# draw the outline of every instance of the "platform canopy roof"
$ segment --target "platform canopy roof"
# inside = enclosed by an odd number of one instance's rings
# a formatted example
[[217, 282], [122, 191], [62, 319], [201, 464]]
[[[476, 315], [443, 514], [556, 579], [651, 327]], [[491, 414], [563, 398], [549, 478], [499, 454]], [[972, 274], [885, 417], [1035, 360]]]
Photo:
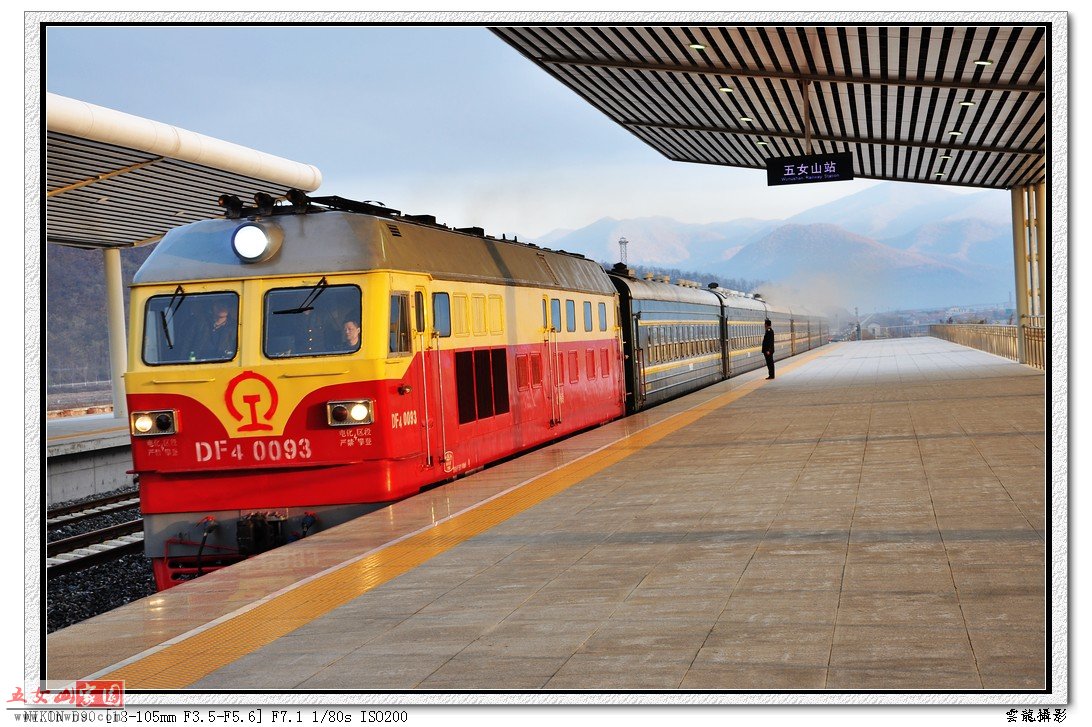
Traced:
[[902, 25], [578, 26], [496, 27], [492, 31], [627, 130], [671, 160], [764, 169], [767, 158], [806, 155], [809, 136], [812, 153], [852, 152], [856, 177], [1007, 189], [1045, 179], [1047, 44], [1047, 25], [988, 25]]
[[50, 93], [46, 100], [46, 233], [48, 242], [88, 248], [131, 246], [158, 241], [170, 228], [193, 221], [223, 216], [216, 199], [222, 194], [233, 194], [248, 202], [257, 191], [279, 197], [292, 188], [313, 192], [321, 183], [321, 172], [314, 166], [289, 160], [151, 120]]

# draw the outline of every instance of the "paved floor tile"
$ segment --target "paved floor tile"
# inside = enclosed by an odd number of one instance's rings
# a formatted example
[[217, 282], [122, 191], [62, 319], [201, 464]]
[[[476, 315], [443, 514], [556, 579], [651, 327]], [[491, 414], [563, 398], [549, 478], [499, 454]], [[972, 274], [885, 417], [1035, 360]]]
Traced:
[[[786, 371], [773, 383], [751, 373], [634, 418], [623, 420], [427, 493], [427, 500], [404, 506], [418, 518], [450, 513], [506, 487], [504, 476], [527, 478], [526, 466], [556, 468], [630, 430], [753, 382], [751, 393], [654, 442], [565, 490], [201, 679], [198, 688], [334, 689], [841, 690], [1031, 689], [1042, 686], [1046, 661], [1045, 611], [1044, 378], [1038, 371], [930, 338], [843, 344]], [[184, 609], [206, 604], [206, 619], [246, 605], [263, 589], [285, 586], [276, 570], [237, 584], [226, 569], [166, 595], [156, 609], [136, 606], [96, 622], [114, 628], [132, 654], [199, 620]], [[267, 561], [291, 568], [328, 567], [385, 542], [395, 533], [390, 515], [364, 518]], [[50, 653], [92, 672], [93, 625], [51, 636]]]

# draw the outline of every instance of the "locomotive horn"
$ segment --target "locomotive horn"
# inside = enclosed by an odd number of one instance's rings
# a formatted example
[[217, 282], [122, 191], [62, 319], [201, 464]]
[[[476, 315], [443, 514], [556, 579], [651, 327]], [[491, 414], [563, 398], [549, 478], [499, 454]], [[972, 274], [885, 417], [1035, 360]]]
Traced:
[[223, 194], [217, 199], [217, 204], [225, 209], [225, 217], [228, 219], [237, 219], [242, 215], [243, 203], [237, 196], [229, 194]]

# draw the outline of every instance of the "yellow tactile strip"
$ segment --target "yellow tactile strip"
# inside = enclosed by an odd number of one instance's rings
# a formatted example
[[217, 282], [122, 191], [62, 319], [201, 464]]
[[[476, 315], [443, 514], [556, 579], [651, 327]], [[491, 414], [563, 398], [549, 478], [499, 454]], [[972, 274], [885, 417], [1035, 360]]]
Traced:
[[[222, 667], [266, 645], [467, 540], [557, 494], [713, 412], [747, 395], [765, 383], [759, 378], [622, 439], [602, 449], [534, 479], [520, 487], [414, 535], [394, 543], [330, 573], [307, 582], [256, 607], [99, 677], [103, 679], [124, 680], [127, 689], [156, 690], [182, 689]], [[783, 374], [830, 350], [828, 346], [781, 364]]]

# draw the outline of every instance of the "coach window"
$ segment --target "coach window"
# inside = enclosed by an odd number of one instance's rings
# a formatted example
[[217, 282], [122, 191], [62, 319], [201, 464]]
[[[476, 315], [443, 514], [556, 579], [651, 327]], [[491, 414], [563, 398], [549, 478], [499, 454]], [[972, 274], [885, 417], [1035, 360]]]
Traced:
[[396, 293], [391, 295], [389, 330], [389, 354], [394, 355], [402, 355], [410, 352], [410, 329], [409, 296], [405, 293]]
[[561, 304], [559, 299], [553, 298], [551, 300], [551, 327], [553, 331], [557, 332], [561, 331]]
[[598, 303], [599, 331], [607, 331], [607, 315], [606, 304], [602, 302]]
[[440, 337], [451, 337], [451, 321], [450, 298], [449, 293], [434, 293], [432, 297], [433, 303], [433, 321], [436, 334]]
[[148, 300], [145, 309], [143, 360], [147, 365], [179, 364], [229, 361], [235, 358], [237, 347], [239, 295], [233, 292], [190, 294], [177, 291], [173, 294], [154, 296]]
[[360, 349], [361, 342], [361, 291], [356, 285], [327, 286], [324, 279], [317, 285], [269, 290], [264, 296], [263, 351], [267, 358], [284, 358], [352, 353]]
[[576, 332], [576, 325], [575, 302], [570, 299], [566, 299], [566, 330], [569, 332]]
[[593, 330], [592, 304], [588, 301], [583, 302], [584, 322], [584, 329], [587, 333]]

